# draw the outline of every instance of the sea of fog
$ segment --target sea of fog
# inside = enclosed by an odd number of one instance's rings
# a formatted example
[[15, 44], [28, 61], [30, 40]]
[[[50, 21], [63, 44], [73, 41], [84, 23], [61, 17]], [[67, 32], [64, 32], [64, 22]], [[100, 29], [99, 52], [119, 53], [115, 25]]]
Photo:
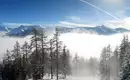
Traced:
[[[90, 34], [82, 33], [64, 33], [66, 34], [61, 34], [60, 36], [60, 40], [64, 42], [62, 43], [65, 44], [72, 54], [73, 56], [76, 52], [79, 56], [83, 57], [88, 58], [92, 56], [92, 57], [96, 57], [99, 58], [103, 47], [108, 46], [106, 45], [110, 44], [112, 49], [113, 49], [120, 44], [123, 38], [123, 36], [124, 34], [128, 34], [130, 37], [130, 33], [122, 33], [118, 34], [110, 35], [105, 36], [105, 35]], [[11, 37], [0, 37], [0, 57], [4, 57], [3, 56], [7, 49], [11, 50], [16, 42], [17, 41], [22, 45], [25, 41], [29, 41], [30, 36], [28, 36], [23, 38]]]

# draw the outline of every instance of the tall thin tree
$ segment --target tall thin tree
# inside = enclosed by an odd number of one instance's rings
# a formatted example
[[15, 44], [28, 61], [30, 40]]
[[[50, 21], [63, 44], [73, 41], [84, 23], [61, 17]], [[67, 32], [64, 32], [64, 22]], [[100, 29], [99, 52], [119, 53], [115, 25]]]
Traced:
[[42, 30], [40, 38], [41, 50], [41, 57], [42, 55], [41, 60], [41, 70], [42, 68], [41, 72], [43, 78], [45, 71], [45, 51], [47, 47], [47, 36], [45, 34], [45, 30]]
[[50, 44], [50, 67], [51, 79], [53, 79], [53, 73], [54, 69], [53, 71], [54, 67], [53, 69], [54, 65], [53, 66], [54, 62], [53, 64], [54, 60], [53, 62], [54, 58], [53, 60], [54, 57], [54, 53], [53, 55], [54, 51], [54, 40], [52, 39], [51, 38], [49, 42]]

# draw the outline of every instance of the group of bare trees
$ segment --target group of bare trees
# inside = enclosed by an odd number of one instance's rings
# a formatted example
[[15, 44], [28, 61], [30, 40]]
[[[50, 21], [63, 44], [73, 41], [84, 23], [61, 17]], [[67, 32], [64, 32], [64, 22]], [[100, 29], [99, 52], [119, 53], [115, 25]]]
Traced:
[[[34, 80], [41, 79], [48, 74], [52, 80], [55, 76], [56, 78], [56, 79], [60, 78], [59, 74], [64, 75], [63, 78], [65, 78], [67, 77], [65, 76], [70, 74], [70, 68], [71, 70], [69, 59], [70, 59], [69, 50], [67, 50], [65, 45], [62, 45], [62, 43], [59, 39], [58, 27], [57, 29], [56, 27], [54, 36], [50, 39], [48, 39], [46, 35], [45, 30], [41, 30], [33, 29], [33, 35], [30, 42], [26, 42], [21, 46], [18, 42], [18, 40], [14, 46], [14, 49], [10, 51], [8, 49], [7, 52], [5, 54], [3, 61], [3, 67], [4, 69], [6, 65], [8, 65], [8, 69], [11, 69], [12, 65], [13, 65], [14, 68], [16, 73], [14, 74], [18, 76], [18, 78], [23, 78], [19, 80], [24, 80], [28, 77], [29, 78], [33, 78]], [[10, 71], [12, 70], [8, 70]], [[16, 74], [17, 73], [19, 74]]]

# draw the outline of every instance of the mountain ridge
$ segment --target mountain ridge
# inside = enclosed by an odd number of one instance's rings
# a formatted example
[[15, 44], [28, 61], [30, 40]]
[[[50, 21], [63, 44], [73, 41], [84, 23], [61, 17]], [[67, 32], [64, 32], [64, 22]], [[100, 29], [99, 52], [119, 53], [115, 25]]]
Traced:
[[[123, 28], [117, 28], [113, 29], [108, 27], [104, 25], [99, 25], [101, 26], [89, 27], [70, 27], [72, 28], [63, 26], [58, 27], [59, 31], [61, 34], [64, 33], [70, 33], [74, 32], [79, 33], [88, 33], [92, 34], [105, 35], [110, 35], [120, 33], [126, 32], [130, 32], [130, 30]], [[54, 27], [49, 27], [49, 28], [45, 26], [35, 25], [20, 25], [19, 27], [15, 28], [9, 28], [3, 25], [0, 25], [0, 32], [4, 31], [5, 33], [6, 31], [6, 35], [11, 36], [23, 36], [21, 37], [26, 36], [32, 34], [32, 30], [35, 28], [38, 30], [42, 30], [44, 29], [49, 32], [51, 32], [56, 28]]]

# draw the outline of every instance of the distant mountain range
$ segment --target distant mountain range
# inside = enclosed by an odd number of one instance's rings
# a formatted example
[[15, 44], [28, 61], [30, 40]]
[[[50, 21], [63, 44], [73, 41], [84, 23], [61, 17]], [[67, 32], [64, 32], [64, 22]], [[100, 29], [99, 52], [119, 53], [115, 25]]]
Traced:
[[[75, 27], [71, 28], [65, 27], [60, 27], [58, 28], [60, 33], [62, 34], [63, 33], [74, 33], [72, 32], [77, 33], [86, 33], [93, 34], [106, 35], [110, 35], [118, 33], [129, 32], [130, 32], [130, 30], [123, 28], [117, 28], [113, 29], [103, 25], [99, 26], [93, 27]], [[46, 31], [51, 32], [56, 28], [52, 27], [42, 27], [38, 25], [22, 25], [16, 28], [9, 28], [3, 25], [0, 25], [0, 33], [2, 33], [2, 35], [5, 35], [8, 36], [6, 35], [11, 36], [20, 36], [18, 37], [22, 36], [20, 37], [26, 36], [32, 34], [33, 27], [34, 28], [36, 28], [38, 30], [46, 29]], [[4, 31], [4, 34], [3, 33]]]
[[44, 29], [38, 25], [32, 25], [26, 26], [22, 25], [16, 28], [14, 28], [7, 33], [7, 35], [12, 36], [26, 36], [33, 33], [32, 32], [32, 31], [34, 28], [38, 30]]

